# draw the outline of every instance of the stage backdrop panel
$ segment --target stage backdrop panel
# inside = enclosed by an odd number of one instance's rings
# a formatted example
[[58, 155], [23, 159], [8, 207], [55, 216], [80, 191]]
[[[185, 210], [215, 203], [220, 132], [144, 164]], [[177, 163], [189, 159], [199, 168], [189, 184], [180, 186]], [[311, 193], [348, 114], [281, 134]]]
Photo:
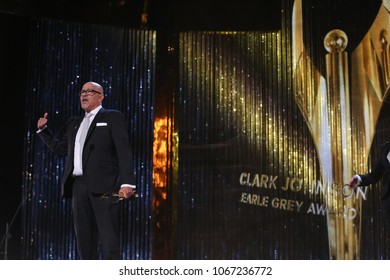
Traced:
[[141, 30], [130, 30], [123, 28], [83, 24], [41, 19], [34, 19], [31, 23], [31, 45], [29, 54], [26, 123], [22, 219], [22, 258], [27, 259], [77, 259], [71, 211], [71, 201], [60, 198], [60, 182], [64, 166], [64, 160], [52, 154], [44, 145], [36, 135], [36, 122], [45, 112], [49, 113], [49, 127], [57, 132], [69, 117], [82, 113], [79, 102], [78, 93], [84, 82], [92, 80], [101, 83], [105, 90], [104, 107], [118, 109], [124, 113], [128, 124], [129, 135], [134, 153], [134, 168], [137, 175], [137, 184], [140, 197], [134, 201], [125, 201], [122, 210], [122, 243], [123, 259], [151, 259], [151, 189], [153, 130], [153, 117], [156, 35], [155, 31]]
[[289, 91], [290, 69], [288, 49], [282, 46], [281, 32], [188, 32], [180, 34], [179, 88], [176, 124], [179, 132], [178, 205], [178, 221], [177, 258], [182, 259], [328, 259], [329, 255], [325, 212], [321, 193], [312, 188], [318, 182], [320, 173], [316, 151], [307, 126]]

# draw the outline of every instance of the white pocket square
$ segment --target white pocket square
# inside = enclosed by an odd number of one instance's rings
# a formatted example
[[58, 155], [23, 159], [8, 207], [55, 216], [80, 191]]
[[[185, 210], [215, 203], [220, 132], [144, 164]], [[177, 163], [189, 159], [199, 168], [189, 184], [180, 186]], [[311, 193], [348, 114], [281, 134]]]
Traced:
[[100, 123], [96, 123], [96, 126], [107, 126], [107, 123], [103, 122], [105, 123], [102, 122]]

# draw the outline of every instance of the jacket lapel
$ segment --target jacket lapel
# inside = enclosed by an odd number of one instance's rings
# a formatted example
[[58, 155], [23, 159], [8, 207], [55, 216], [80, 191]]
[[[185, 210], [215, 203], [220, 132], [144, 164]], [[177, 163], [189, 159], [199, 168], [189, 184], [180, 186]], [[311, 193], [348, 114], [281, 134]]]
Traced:
[[88, 131], [87, 134], [86, 138], [85, 143], [87, 143], [96, 126], [96, 123], [102, 118], [104, 114], [103, 115], [104, 110], [105, 109], [101, 108], [96, 115], [91, 123]]

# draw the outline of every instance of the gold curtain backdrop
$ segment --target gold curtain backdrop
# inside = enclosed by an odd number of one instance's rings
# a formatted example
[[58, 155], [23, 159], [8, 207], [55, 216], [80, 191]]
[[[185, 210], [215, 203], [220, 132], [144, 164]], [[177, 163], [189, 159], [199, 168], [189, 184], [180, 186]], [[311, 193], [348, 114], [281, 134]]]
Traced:
[[290, 93], [286, 79], [289, 74], [289, 63], [280, 59], [285, 51], [281, 45], [281, 32], [188, 32], [180, 34], [180, 75], [177, 118], [179, 137], [179, 186], [178, 243], [180, 258], [224, 258], [313, 259], [328, 258], [326, 231], [326, 218], [324, 214], [322, 194], [314, 187], [319, 179], [319, 166], [316, 151], [307, 126]]

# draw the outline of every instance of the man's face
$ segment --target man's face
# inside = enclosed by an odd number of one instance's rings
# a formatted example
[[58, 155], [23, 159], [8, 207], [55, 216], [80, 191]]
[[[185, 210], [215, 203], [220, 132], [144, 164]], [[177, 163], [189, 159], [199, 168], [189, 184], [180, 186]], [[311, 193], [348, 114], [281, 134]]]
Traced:
[[90, 82], [84, 84], [80, 93], [80, 103], [82, 108], [87, 112], [89, 112], [98, 107], [101, 103], [104, 98], [103, 90], [102, 87], [97, 84]]

